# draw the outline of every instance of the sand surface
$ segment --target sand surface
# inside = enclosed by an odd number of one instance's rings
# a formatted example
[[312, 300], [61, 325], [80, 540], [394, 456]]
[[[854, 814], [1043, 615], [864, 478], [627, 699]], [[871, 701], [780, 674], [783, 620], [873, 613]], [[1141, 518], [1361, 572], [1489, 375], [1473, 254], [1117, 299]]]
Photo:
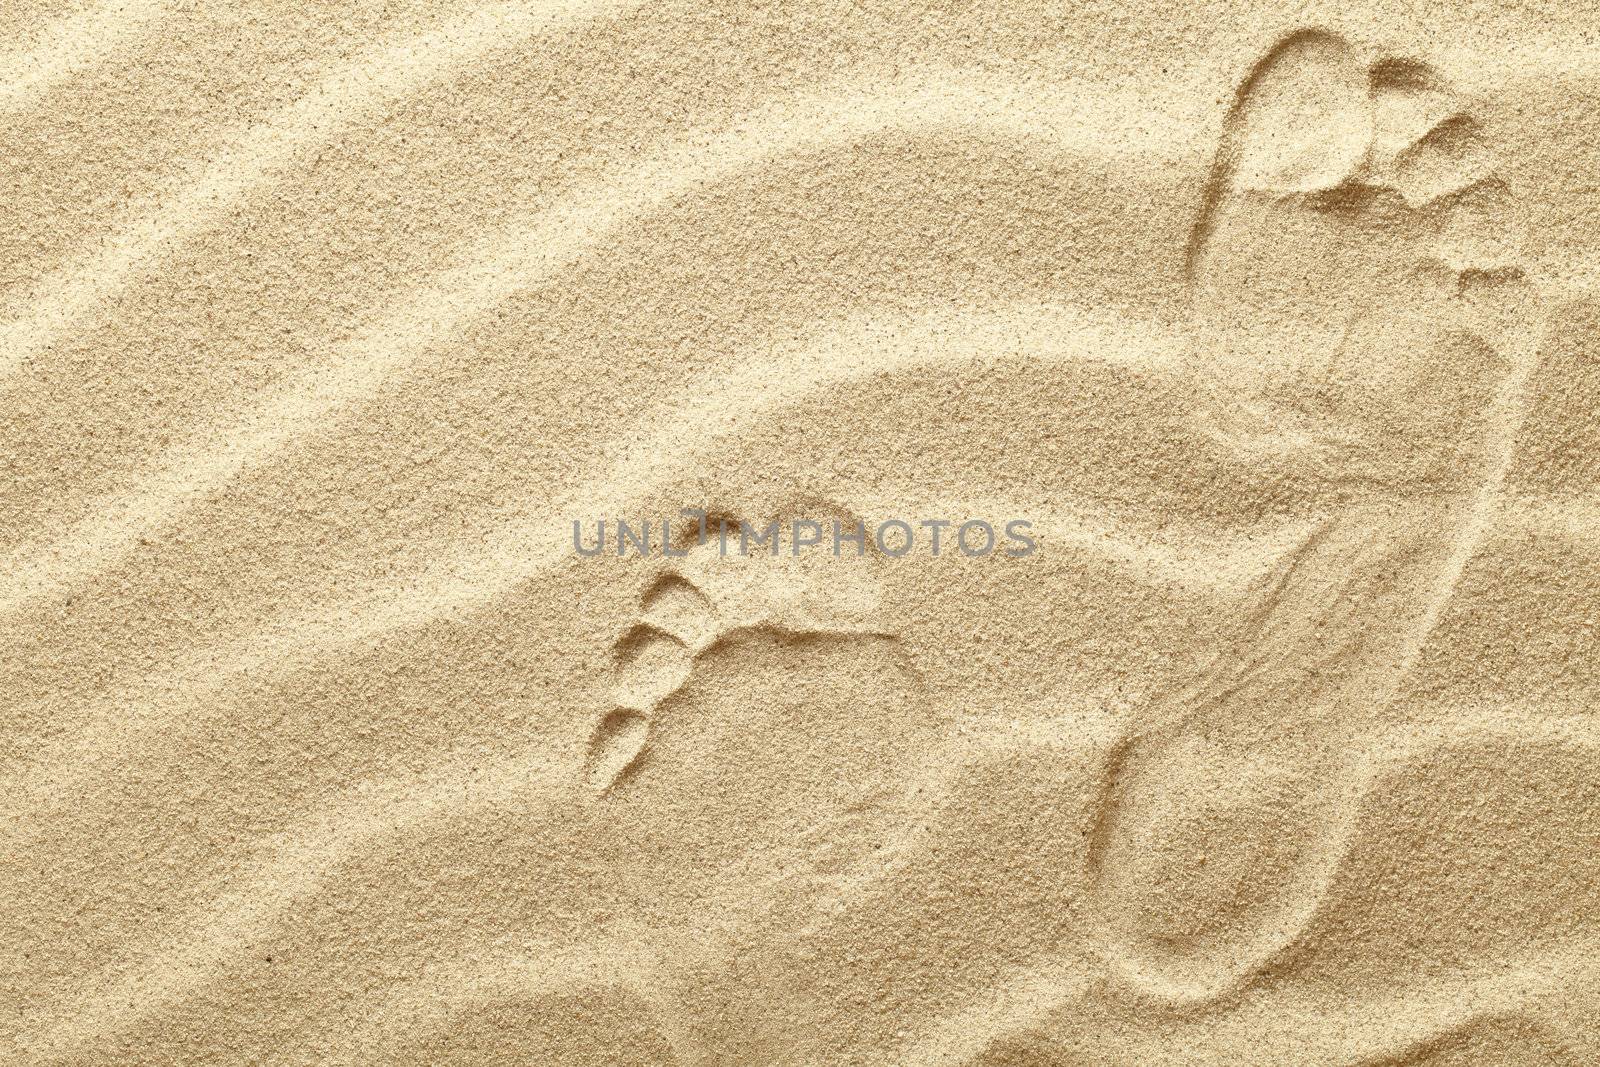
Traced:
[[[0, 15], [0, 1064], [1059, 1065], [1584, 1065], [1600, 1063], [1600, 10], [1589, 0], [796, 3], [9, 1]], [[777, 528], [777, 555], [727, 553], [680, 508]], [[880, 531], [900, 519], [916, 543], [807, 548], [795, 522]], [[658, 531], [649, 555], [574, 548], [619, 518]], [[993, 551], [965, 553], [949, 539], [975, 519], [1000, 532]]]

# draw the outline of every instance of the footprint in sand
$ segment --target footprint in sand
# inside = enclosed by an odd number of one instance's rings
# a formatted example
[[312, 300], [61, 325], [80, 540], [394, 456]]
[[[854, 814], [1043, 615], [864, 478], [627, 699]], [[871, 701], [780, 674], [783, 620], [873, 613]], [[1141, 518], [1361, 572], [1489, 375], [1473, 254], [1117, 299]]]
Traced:
[[[810, 727], [821, 737], [838, 725], [819, 713], [809, 724], [798, 714], [777, 722], [769, 679], [778, 674], [799, 678], [819, 661], [837, 657], [876, 658], [898, 662], [898, 653], [883, 650], [896, 640], [880, 626], [877, 555], [858, 555], [847, 542], [840, 556], [830, 554], [830, 541], [795, 554], [787, 537], [779, 537], [776, 553], [760, 545], [741, 555], [738, 519], [714, 516], [707, 521], [711, 533], [651, 581], [641, 596], [639, 617], [615, 643], [615, 676], [611, 709], [598, 720], [588, 745], [584, 782], [597, 795], [623, 792], [656, 761], [662, 774], [683, 781], [708, 772], [736, 779], [741, 772], [764, 773], [761, 769], [726, 765], [735, 734], [798, 730], [788, 760], [801, 764], [815, 754], [803, 732]], [[808, 508], [804, 517], [854, 528], [857, 520], [835, 509]], [[729, 685], [707, 683], [700, 692], [692, 682], [708, 675], [748, 675]], [[726, 554], [716, 531], [723, 522], [729, 530]], [[889, 694], [874, 694], [890, 704]]]
[[1281, 41], [1249, 74], [1238, 92], [1188, 249], [1187, 267], [1195, 308], [1199, 378], [1211, 385], [1213, 427], [1238, 448], [1269, 463], [1291, 464], [1342, 482], [1384, 481], [1407, 484], [1442, 467], [1463, 470], [1455, 449], [1467, 435], [1458, 421], [1479, 422], [1526, 333], [1527, 288], [1523, 281], [1511, 190], [1496, 176], [1483, 125], [1435, 71], [1420, 62], [1389, 58], [1365, 64], [1346, 41], [1310, 30]]
[[1367, 56], [1334, 35], [1308, 30], [1282, 40], [1248, 73], [1235, 98], [1186, 259], [1196, 321], [1195, 371], [1209, 387], [1208, 430], [1253, 462], [1283, 471], [1326, 503], [1319, 528], [1263, 581], [1256, 608], [1199, 682], [1147, 712], [1111, 759], [1090, 848], [1090, 872], [1103, 956], [1130, 986], [1168, 1003], [1193, 1004], [1236, 991], [1293, 947], [1315, 917], [1348, 838], [1350, 763], [1364, 729], [1394, 715], [1395, 699], [1498, 502], [1538, 339], [1538, 305], [1519, 268], [1514, 205], [1474, 111], [1430, 66], [1413, 60]]

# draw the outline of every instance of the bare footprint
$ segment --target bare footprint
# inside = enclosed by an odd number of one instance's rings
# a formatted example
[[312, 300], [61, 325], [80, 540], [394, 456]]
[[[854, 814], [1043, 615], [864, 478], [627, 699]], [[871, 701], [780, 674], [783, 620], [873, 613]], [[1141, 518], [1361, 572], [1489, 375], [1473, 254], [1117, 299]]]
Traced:
[[1537, 304], [1518, 269], [1513, 204], [1495, 169], [1480, 122], [1430, 66], [1407, 59], [1365, 57], [1334, 35], [1308, 30], [1284, 39], [1249, 73], [1237, 94], [1189, 250], [1188, 266], [1197, 322], [1196, 370], [1211, 394], [1209, 430], [1238, 452], [1319, 485], [1329, 509], [1317, 530], [1263, 581], [1254, 613], [1200, 681], [1159, 708], [1119, 744], [1110, 765], [1090, 851], [1090, 874], [1104, 955], [1132, 986], [1172, 1004], [1196, 1004], [1237, 990], [1295, 943], [1319, 906], [1346, 839], [1348, 760], [1362, 730], [1388, 713], [1499, 499], [1538, 334]]
[[[882, 622], [880, 577], [886, 558], [815, 552], [723, 556], [713, 538], [646, 582], [639, 616], [618, 641], [614, 701], [593, 726], [582, 780], [600, 853], [617, 858], [620, 880], [661, 923], [717, 924], [733, 913], [820, 908], [901, 830], [907, 817], [906, 783], [945, 726], [946, 709], [931, 700], [901, 641]], [[812, 505], [799, 513], [825, 522], [833, 516]]]
[[[596, 725], [589, 746], [585, 780], [590, 788], [603, 794], [625, 780], [646, 756], [663, 702], [683, 688], [698, 660], [734, 639], [756, 631], [791, 636], [891, 637], [876, 625], [879, 588], [869, 562], [846, 541], [839, 556], [833, 556], [829, 530], [822, 544], [794, 552], [791, 540], [783, 533], [769, 546], [753, 539], [740, 544], [743, 528], [765, 533], [765, 524], [748, 526], [730, 515], [713, 515], [708, 521], [710, 532], [642, 593], [639, 618], [615, 643], [616, 678], [612, 708]], [[832, 509], [832, 517], [852, 528], [855, 521]], [[787, 520], [779, 520], [780, 530], [793, 531]]]
[[1417, 479], [1458, 474], [1472, 480], [1478, 468], [1461, 462], [1519, 351], [1529, 346], [1529, 291], [1518, 265], [1519, 245], [1513, 198], [1495, 174], [1482, 124], [1436, 72], [1420, 62], [1390, 58], [1364, 65], [1350, 44], [1329, 34], [1307, 30], [1281, 41], [1247, 76], [1235, 99], [1186, 260], [1198, 334], [1196, 368], [1210, 388], [1212, 429], [1237, 449], [1265, 463], [1293, 466], [1341, 484], [1414, 485]]

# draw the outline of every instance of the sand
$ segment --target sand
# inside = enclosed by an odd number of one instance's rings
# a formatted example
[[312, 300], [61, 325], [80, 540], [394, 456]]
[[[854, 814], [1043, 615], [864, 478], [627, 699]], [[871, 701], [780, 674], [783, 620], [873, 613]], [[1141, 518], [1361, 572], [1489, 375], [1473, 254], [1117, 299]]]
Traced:
[[[0, 894], [0, 1064], [1066, 1065], [1592, 1064], [1600, 1060], [1600, 15], [1592, 3], [1186, 1], [1177, 5], [990, 3], [266, 3], [16, 0], [0, 16]], [[650, 549], [617, 551], [619, 520]]]

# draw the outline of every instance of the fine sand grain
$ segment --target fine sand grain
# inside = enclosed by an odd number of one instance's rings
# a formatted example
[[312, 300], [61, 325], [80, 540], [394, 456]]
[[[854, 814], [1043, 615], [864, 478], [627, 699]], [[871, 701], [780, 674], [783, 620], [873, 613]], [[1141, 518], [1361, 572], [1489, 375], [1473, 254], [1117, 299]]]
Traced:
[[18, 0], [0, 17], [0, 1064], [923, 1065], [1523, 1065], [1600, 1063], [1600, 125], [1600, 8], [1579, 3], [965, 3], [326, 0], [322, 4]]

